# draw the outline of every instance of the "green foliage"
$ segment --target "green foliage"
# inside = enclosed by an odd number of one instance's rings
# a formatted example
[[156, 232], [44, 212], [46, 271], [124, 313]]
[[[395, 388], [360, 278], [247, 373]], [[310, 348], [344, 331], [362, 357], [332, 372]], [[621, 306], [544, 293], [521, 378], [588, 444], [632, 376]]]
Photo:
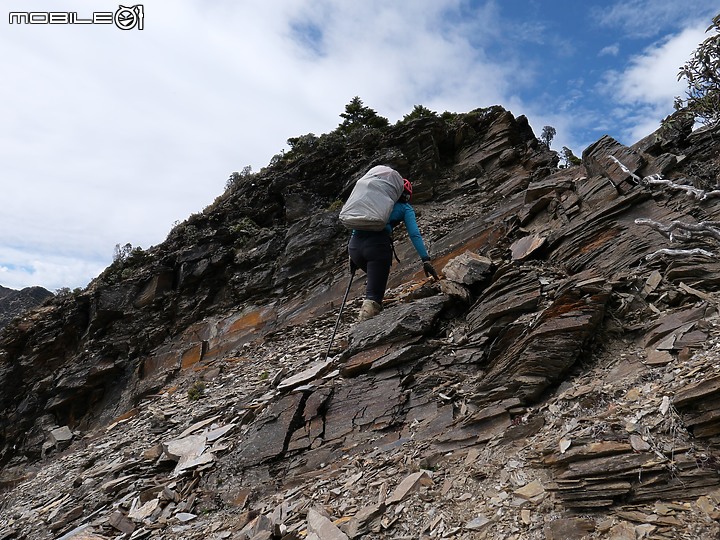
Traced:
[[432, 117], [438, 117], [437, 113], [427, 108], [422, 105], [415, 105], [412, 111], [408, 114], [403, 117], [402, 122], [406, 122], [417, 118]]
[[379, 116], [376, 111], [371, 108], [364, 105], [360, 97], [356, 96], [345, 106], [345, 112], [339, 115], [345, 120], [338, 126], [337, 130], [345, 135], [359, 129], [376, 128], [383, 128], [389, 126], [389, 122], [387, 118]]
[[342, 208], [343, 204], [344, 204], [342, 200], [335, 200], [328, 208], [329, 211], [338, 211]]
[[108, 283], [114, 283], [121, 280], [128, 279], [134, 276], [140, 266], [147, 262], [151, 255], [138, 246], [134, 248], [129, 242], [124, 245], [116, 244], [114, 250], [113, 263], [101, 274], [101, 278]]
[[270, 159], [269, 163], [269, 167], [274, 167], [279, 165], [283, 160], [285, 155], [284, 151], [279, 152], [281, 153], [276, 154]]
[[80, 295], [82, 293], [83, 289], [79, 287], [72, 289], [68, 287], [61, 287], [55, 291], [55, 296], [59, 297], [76, 296]]
[[720, 13], [713, 18], [712, 23], [706, 30], [706, 32], [713, 30], [713, 34], [701, 43], [694, 52], [690, 60], [681, 67], [678, 76], [678, 80], [686, 78], [688, 86], [685, 99], [675, 97], [675, 110], [683, 110], [705, 125], [714, 125], [720, 122]]
[[226, 183], [226, 190], [232, 190], [237, 188], [245, 181], [254, 176], [254, 174], [252, 171], [252, 166], [248, 165], [243, 168], [241, 172], [233, 172], [228, 179]]
[[540, 141], [547, 146], [548, 150], [550, 147], [553, 139], [556, 134], [556, 129], [551, 126], [548, 125], [544, 126], [540, 137]]
[[190, 243], [196, 243], [201, 237], [199, 229], [195, 225], [191, 225], [187, 224], [182, 230], [185, 242]]
[[448, 111], [445, 111], [439, 116], [448, 123], [453, 121], [459, 116], [457, 115], [459, 114]]
[[576, 156], [574, 154], [571, 149], [566, 146], [563, 146], [561, 154], [561, 159], [565, 167], [568, 167], [582, 164], [582, 160]]
[[149, 255], [139, 246], [133, 248], [129, 242], [124, 245], [116, 244], [114, 252], [113, 263], [115, 265], [124, 267], [131, 266], [137, 266], [146, 261]]
[[204, 396], [205, 392], [205, 386], [203, 382], [197, 381], [188, 389], [187, 393], [189, 401], [195, 401], [199, 399]]
[[124, 262], [130, 255], [133, 249], [131, 244], [127, 243], [121, 246], [119, 243], [115, 245], [113, 258], [113, 262]]
[[312, 133], [308, 133], [308, 134], [297, 137], [287, 139], [287, 143], [290, 147], [290, 152], [297, 152], [304, 153], [313, 150], [317, 146], [319, 139], [316, 135]]
[[241, 218], [238, 222], [230, 227], [230, 232], [235, 235], [242, 234], [250, 234], [255, 232], [260, 229], [259, 225], [249, 217], [245, 216], [246, 217]]

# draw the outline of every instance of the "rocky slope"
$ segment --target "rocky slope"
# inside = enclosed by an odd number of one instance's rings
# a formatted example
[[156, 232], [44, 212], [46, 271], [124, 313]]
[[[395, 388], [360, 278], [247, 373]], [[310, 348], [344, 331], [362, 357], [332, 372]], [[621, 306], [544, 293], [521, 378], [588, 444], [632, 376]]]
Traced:
[[12, 319], [41, 304], [48, 298], [54, 295], [42, 287], [27, 287], [20, 290], [15, 290], [0, 286], [0, 330], [9, 324]]
[[[675, 124], [676, 130], [656, 133], [628, 148], [605, 136], [584, 151], [582, 166], [557, 170], [557, 156], [538, 143], [524, 118], [495, 107], [460, 115], [452, 122], [430, 117], [344, 141], [326, 136], [301, 155], [290, 155], [258, 174], [240, 179], [208, 209], [177, 227], [162, 245], [117, 262], [84, 291], [41, 308], [9, 326], [0, 337], [1, 460], [0, 538], [504, 538], [712, 538], [720, 533], [717, 438], [720, 409], [717, 231], [718, 133]], [[353, 180], [377, 162], [391, 162], [415, 182], [420, 226], [442, 279], [438, 284], [425, 280], [409, 242], [396, 238], [401, 263], [394, 266], [384, 312], [368, 322], [353, 325], [364, 283], [357, 279], [331, 356], [325, 353], [347, 278], [344, 232], [331, 205], [348, 194]]]

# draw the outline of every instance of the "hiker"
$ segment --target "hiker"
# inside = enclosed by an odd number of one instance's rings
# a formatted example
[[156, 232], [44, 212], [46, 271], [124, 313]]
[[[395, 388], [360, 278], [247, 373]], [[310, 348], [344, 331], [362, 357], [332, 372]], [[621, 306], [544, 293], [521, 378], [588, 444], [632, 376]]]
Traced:
[[[353, 230], [348, 247], [350, 259], [351, 272], [360, 267], [367, 275], [366, 294], [359, 315], [359, 321], [370, 319], [381, 311], [382, 303], [388, 280], [394, 252], [392, 241], [393, 228], [399, 224], [404, 223], [411, 241], [422, 261], [425, 274], [437, 280], [438, 276], [431, 263], [416, 221], [415, 213], [410, 203], [412, 192], [412, 183], [408, 180], [403, 178], [403, 188], [400, 197], [394, 204], [388, 221], [381, 231]], [[395, 171], [381, 165], [381, 174], [400, 174]]]

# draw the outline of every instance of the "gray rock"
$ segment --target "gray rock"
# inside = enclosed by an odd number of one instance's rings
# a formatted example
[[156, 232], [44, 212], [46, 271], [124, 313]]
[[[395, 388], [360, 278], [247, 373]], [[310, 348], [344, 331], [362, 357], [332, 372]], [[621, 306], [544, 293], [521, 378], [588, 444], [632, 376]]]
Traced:
[[54, 429], [50, 432], [50, 438], [52, 443], [57, 445], [71, 441], [73, 437], [73, 433], [68, 426], [62, 426], [62, 427]]
[[307, 520], [308, 532], [317, 536], [318, 540], [349, 540], [347, 535], [340, 530], [337, 526], [333, 524], [331, 520], [311, 508], [308, 512]]
[[472, 252], [466, 252], [450, 260], [443, 269], [446, 279], [465, 285], [474, 285], [475, 283], [485, 281], [489, 276], [493, 264], [491, 259]]
[[399, 341], [428, 332], [437, 319], [443, 308], [450, 299], [444, 295], [439, 295], [396, 306], [382, 312], [372, 319], [356, 324], [350, 332], [350, 345], [347, 353], [352, 354], [379, 344]]

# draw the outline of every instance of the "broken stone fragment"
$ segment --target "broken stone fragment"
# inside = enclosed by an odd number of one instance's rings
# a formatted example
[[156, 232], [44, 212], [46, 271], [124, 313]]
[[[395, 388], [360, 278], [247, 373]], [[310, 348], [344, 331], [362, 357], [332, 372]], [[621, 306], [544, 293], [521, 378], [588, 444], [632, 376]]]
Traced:
[[185, 471], [213, 463], [215, 460], [214, 454], [207, 452], [199, 456], [186, 456], [180, 459], [173, 473], [173, 477], [179, 475]]
[[514, 242], [510, 248], [513, 260], [522, 261], [526, 260], [534, 253], [544, 246], [547, 238], [536, 235], [524, 237]]
[[480, 531], [488, 525], [492, 521], [483, 515], [479, 515], [464, 525], [466, 529], [472, 531]]
[[287, 435], [299, 410], [304, 398], [300, 393], [292, 393], [286, 395], [276, 403], [264, 410], [262, 414], [253, 423], [245, 436], [243, 445], [238, 454], [238, 463], [246, 466], [257, 464], [282, 454], [285, 450]]
[[192, 456], [197, 456], [201, 455], [205, 448], [207, 439], [205, 435], [193, 435], [163, 443], [163, 449], [168, 458], [178, 462], [182, 457]]
[[176, 476], [187, 470], [191, 469], [214, 462], [215, 458], [213, 454], [207, 450], [207, 439], [205, 434], [200, 435], [193, 435], [163, 443], [163, 449], [168, 458], [177, 461], [177, 465], [172, 476]]
[[663, 366], [673, 361], [673, 355], [666, 351], [661, 351], [654, 349], [647, 349], [647, 358], [646, 363], [650, 366]]
[[324, 516], [314, 509], [312, 508], [308, 511], [307, 520], [308, 540], [313, 535], [319, 540], [349, 540], [348, 536], [339, 529], [331, 520]]
[[595, 525], [593, 521], [589, 519], [577, 518], [562, 518], [551, 521], [544, 527], [545, 537], [548, 540], [565, 540], [586, 538], [588, 534], [595, 530]]
[[262, 514], [261, 514], [247, 524], [239, 533], [238, 538], [245, 539], [252, 539], [259, 535], [268, 534], [272, 536], [273, 524], [270, 518]]
[[59, 540], [106, 540], [107, 537], [96, 534], [90, 524], [86, 523], [75, 528], [56, 539]]
[[447, 280], [465, 285], [472, 285], [476, 283], [484, 281], [489, 275], [493, 264], [491, 259], [482, 256], [472, 252], [465, 252], [449, 261], [442, 270]]
[[114, 493], [120, 491], [128, 486], [137, 478], [136, 475], [125, 475], [102, 484], [101, 489], [104, 493]]
[[[608, 178], [617, 186], [625, 182], [632, 184], [633, 176], [645, 165], [646, 161], [640, 154], [621, 144], [609, 135], [606, 135], [583, 150], [582, 159], [589, 176], [604, 176]], [[620, 161], [623, 166], [619, 165], [616, 160]]]
[[205, 419], [201, 421], [197, 422], [186, 429], [178, 436], [178, 439], [182, 439], [198, 430], [207, 426], [211, 424], [221, 417], [217, 415], [210, 418]]
[[347, 353], [352, 354], [384, 343], [397, 342], [427, 332], [434, 324], [449, 299], [446, 295], [438, 295], [395, 306], [382, 312], [372, 319], [357, 324], [349, 331], [350, 343]]
[[279, 383], [277, 387], [279, 391], [286, 391], [301, 385], [312, 381], [327, 373], [332, 367], [332, 361], [324, 361], [322, 362], [318, 362], [312, 365], [307, 369]]
[[161, 456], [162, 456], [164, 451], [162, 443], [159, 443], [145, 450], [142, 455], [143, 459], [147, 461], [153, 461], [157, 460]]
[[468, 305], [471, 301], [472, 297], [468, 287], [465, 286], [450, 280], [444, 279], [439, 282], [440, 289], [442, 293], [452, 298], [458, 299]]
[[634, 540], [638, 537], [636, 533], [635, 528], [632, 524], [626, 521], [624, 521], [617, 524], [611, 528], [610, 533], [610, 537], [616, 540]]
[[651, 273], [651, 274], [647, 280], [646, 283], [641, 292], [641, 296], [645, 299], [649, 295], [655, 291], [660, 284], [662, 280], [662, 275], [656, 270]]
[[515, 495], [529, 501], [537, 499], [544, 495], [545, 491], [543, 485], [537, 480], [535, 480], [518, 489], [514, 493]]
[[211, 443], [216, 441], [221, 438], [235, 427], [235, 423], [231, 423], [224, 426], [209, 430], [206, 433], [207, 442]]
[[630, 442], [633, 449], [638, 452], [644, 452], [650, 450], [651, 446], [640, 436], [636, 434], [632, 434], [630, 437]]
[[63, 426], [58, 428], [54, 429], [50, 432], [50, 439], [53, 444], [58, 446], [68, 442], [72, 440], [73, 436], [72, 432], [68, 426]]
[[132, 508], [128, 513], [128, 518], [136, 521], [140, 522], [150, 517], [153, 513], [158, 507], [160, 502], [158, 499], [154, 499], [143, 504]]
[[50, 529], [54, 531], [60, 530], [68, 524], [75, 520], [79, 518], [83, 515], [84, 507], [83, 505], [77, 505], [64, 513], [61, 517], [54, 522], [50, 524]]
[[401, 501], [412, 491], [416, 489], [421, 485], [432, 485], [432, 480], [429, 471], [423, 470], [412, 474], [407, 477], [399, 484], [395, 490], [386, 501], [387, 504], [393, 504]]
[[344, 531], [350, 539], [356, 539], [369, 532], [372, 522], [381, 517], [384, 513], [386, 507], [385, 503], [380, 503], [380, 504], [364, 507], [343, 526]]
[[128, 519], [119, 511], [115, 511], [110, 515], [108, 519], [108, 523], [114, 528], [125, 534], [131, 534], [135, 531], [135, 526], [132, 521]]

